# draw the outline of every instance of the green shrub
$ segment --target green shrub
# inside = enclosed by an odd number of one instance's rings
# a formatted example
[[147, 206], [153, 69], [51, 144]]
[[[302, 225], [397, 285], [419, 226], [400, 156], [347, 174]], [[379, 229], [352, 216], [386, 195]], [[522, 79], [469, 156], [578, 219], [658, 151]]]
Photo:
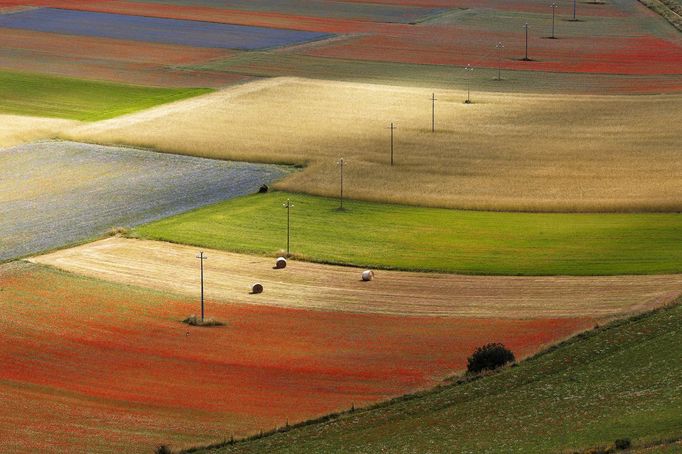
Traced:
[[478, 373], [485, 370], [493, 370], [515, 360], [514, 354], [501, 343], [490, 343], [477, 348], [467, 361], [467, 369], [469, 373]]

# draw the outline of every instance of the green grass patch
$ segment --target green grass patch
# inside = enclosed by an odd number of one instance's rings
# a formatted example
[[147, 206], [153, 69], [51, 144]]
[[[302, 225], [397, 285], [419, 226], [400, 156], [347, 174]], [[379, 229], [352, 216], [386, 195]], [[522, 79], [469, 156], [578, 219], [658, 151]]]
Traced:
[[424, 452], [437, 453], [468, 452], [504, 453], [515, 452], [574, 452], [596, 447], [613, 448], [616, 439], [630, 439], [636, 447], [676, 440], [682, 435], [682, 315], [682, 306], [678, 305], [614, 323], [591, 332], [582, 334], [519, 365], [474, 381], [451, 385], [363, 410], [345, 413], [329, 420], [300, 426], [258, 439], [225, 446], [213, 452], [248, 453]]
[[0, 112], [10, 114], [65, 118], [84, 121], [96, 121], [110, 118], [148, 108], [157, 105], [206, 93], [213, 90], [201, 88], [176, 89], [135, 86], [111, 83], [24, 73], [0, 72]]
[[409, 270], [424, 270], [473, 274], [524, 275], [601, 275], [675, 273], [682, 271], [682, 249], [678, 246], [682, 233], [682, 214], [553, 214], [462, 211], [352, 201], [346, 203], [347, 211], [337, 211], [338, 201], [334, 199], [278, 192], [242, 197], [169, 218], [137, 228], [133, 234], [146, 238], [239, 252], [274, 255], [286, 248], [286, 210], [281, 204], [289, 197], [294, 205], [291, 212], [291, 251], [298, 257], [317, 262]]

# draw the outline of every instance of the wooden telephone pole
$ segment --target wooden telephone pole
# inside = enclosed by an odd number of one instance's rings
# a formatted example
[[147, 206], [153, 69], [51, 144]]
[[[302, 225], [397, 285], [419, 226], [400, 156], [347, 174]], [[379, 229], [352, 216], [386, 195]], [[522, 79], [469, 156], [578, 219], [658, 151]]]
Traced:
[[287, 209], [287, 257], [291, 256], [290, 255], [290, 209], [295, 206], [291, 203], [290, 199], [287, 199], [285, 203], [284, 202], [283, 207]]
[[432, 132], [435, 132], [435, 101], [437, 100], [435, 97], [435, 93], [433, 93], [432, 96], [431, 101], [432, 99]]
[[344, 168], [345, 162], [344, 158], [340, 158], [337, 162], [337, 165], [341, 166], [340, 167], [340, 205], [339, 210], [343, 210], [343, 194], [344, 172]]
[[202, 250], [196, 258], [200, 259], [200, 268], [201, 296], [201, 319], [203, 324], [204, 318], [204, 262], [207, 258]]
[[396, 125], [395, 127], [393, 122], [391, 122], [390, 127], [387, 129], [390, 129], [390, 165], [393, 166], [394, 162], [394, 130], [398, 128], [397, 127]]

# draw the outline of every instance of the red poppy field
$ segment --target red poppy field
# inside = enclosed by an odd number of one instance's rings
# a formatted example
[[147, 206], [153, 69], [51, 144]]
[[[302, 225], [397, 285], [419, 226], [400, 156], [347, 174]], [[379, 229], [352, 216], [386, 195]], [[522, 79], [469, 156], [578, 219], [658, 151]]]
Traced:
[[177, 448], [252, 433], [354, 406], [361, 406], [431, 386], [465, 367], [466, 358], [476, 346], [492, 341], [503, 341], [521, 358], [541, 347], [594, 325], [592, 318], [516, 319], [393, 316], [208, 303], [209, 315], [228, 324], [212, 328], [189, 327], [178, 321], [197, 310], [196, 301], [133, 287], [121, 286], [57, 271], [52, 268], [20, 262], [0, 267], [0, 283], [3, 312], [0, 325], [3, 348], [0, 352], [0, 404], [6, 409], [0, 415], [0, 450], [5, 452], [46, 450], [149, 452], [157, 443], [168, 443]]
[[[572, 21], [572, 2], [560, 1], [556, 12], [556, 39], [549, 39], [552, 33], [552, 11], [546, 3], [532, 0], [488, 0], [368, 2], [356, 0], [339, 7], [337, 2], [318, 1], [295, 8], [290, 2], [239, 2], [223, 8], [204, 1], [187, 1], [174, 4], [116, 1], [35, 0], [31, 6], [264, 27], [336, 34], [338, 38], [310, 44], [256, 53], [173, 46], [166, 47], [138, 41], [103, 40], [37, 32], [0, 30], [7, 39], [7, 48], [0, 53], [0, 68], [163, 86], [225, 86], [256, 76], [292, 76], [318, 78], [340, 77], [353, 80], [362, 79], [355, 69], [356, 65], [371, 65], [372, 79], [379, 83], [389, 81], [432, 80], [436, 87], [446, 83], [464, 86], [467, 78], [462, 68], [468, 64], [476, 68], [471, 81], [476, 89], [519, 92], [549, 91], [578, 93], [669, 93], [682, 91], [682, 37], [669, 23], [636, 1], [577, 2], [577, 21]], [[20, 0], [4, 0], [0, 5], [10, 9], [30, 4]], [[525, 43], [523, 25], [529, 23], [529, 61], [525, 61]], [[491, 84], [498, 68], [506, 72], [506, 82]], [[148, 61], [146, 55], [168, 55], [163, 61]], [[444, 81], [442, 71], [451, 68], [453, 75]], [[500, 41], [505, 46], [499, 53], [494, 47]], [[65, 42], [61, 49], [52, 43]], [[86, 50], [81, 54], [73, 51], [82, 48]]]
[[[633, 75], [669, 75], [680, 74], [682, 66], [682, 45], [672, 45], [663, 39], [649, 36], [635, 37], [578, 37], [570, 39], [534, 39], [529, 55], [530, 61], [523, 61], [525, 51], [523, 42], [518, 42], [511, 32], [490, 33], [442, 27], [433, 27], [426, 29], [410, 29], [396, 35], [376, 35], [311, 49], [307, 55], [357, 60], [381, 61], [418, 64], [464, 66], [471, 64], [477, 67], [495, 68], [499, 65], [503, 70], [519, 70], [553, 72], [590, 73]], [[499, 60], [494, 47], [495, 42], [508, 42], [504, 57]]]

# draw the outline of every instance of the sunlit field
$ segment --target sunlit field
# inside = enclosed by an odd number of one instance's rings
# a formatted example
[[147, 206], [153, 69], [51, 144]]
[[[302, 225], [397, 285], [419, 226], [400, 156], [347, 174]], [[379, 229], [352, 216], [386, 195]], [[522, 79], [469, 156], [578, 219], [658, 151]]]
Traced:
[[[280, 182], [276, 188], [327, 196], [339, 193], [338, 157], [345, 157], [345, 193], [349, 198], [429, 206], [485, 210], [538, 211], [676, 211], [682, 209], [682, 160], [678, 158], [682, 130], [671, 126], [682, 122], [681, 96], [677, 95], [630, 97], [508, 95], [472, 93], [472, 104], [465, 104], [466, 91], [437, 91], [435, 132], [431, 132], [431, 90], [296, 79], [277, 79], [253, 83], [113, 120], [74, 129], [65, 136], [77, 140], [142, 146], [162, 151], [225, 159], [305, 164], [307, 169]], [[390, 122], [398, 126], [394, 133], [394, 166], [390, 166]]]

